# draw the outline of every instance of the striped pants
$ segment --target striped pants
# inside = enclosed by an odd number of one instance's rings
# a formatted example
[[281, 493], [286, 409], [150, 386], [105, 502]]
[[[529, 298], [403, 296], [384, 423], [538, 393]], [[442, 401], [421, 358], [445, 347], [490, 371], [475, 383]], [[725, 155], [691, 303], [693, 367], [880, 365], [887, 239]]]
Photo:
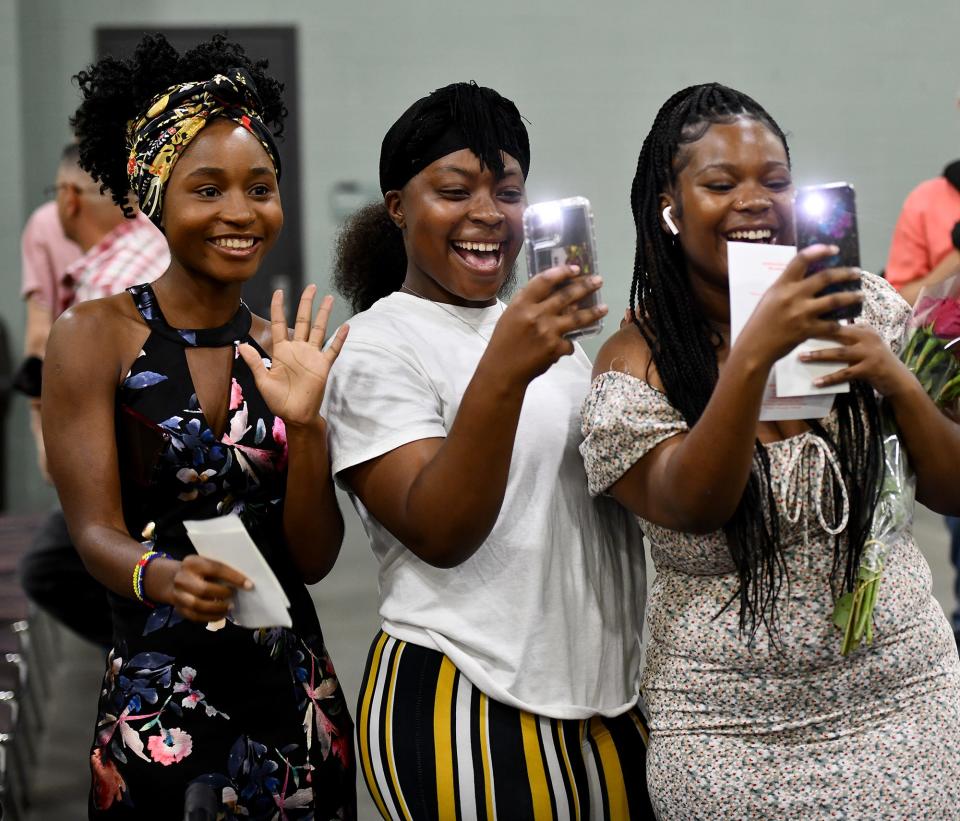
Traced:
[[613, 821], [653, 818], [646, 787], [645, 760], [647, 730], [638, 709], [612, 719], [598, 716], [585, 720], [558, 720], [530, 714], [489, 699], [469, 682], [442, 653], [392, 638], [380, 631], [370, 651], [357, 711], [358, 749], [361, 767], [369, 790], [383, 818], [398, 821], [553, 821]]

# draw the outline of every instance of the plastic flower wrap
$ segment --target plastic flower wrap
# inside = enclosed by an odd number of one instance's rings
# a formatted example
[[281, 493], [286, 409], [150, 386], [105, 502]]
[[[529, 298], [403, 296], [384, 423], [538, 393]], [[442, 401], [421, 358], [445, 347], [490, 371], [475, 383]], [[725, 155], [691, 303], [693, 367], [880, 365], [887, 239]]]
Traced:
[[[843, 631], [841, 651], [844, 656], [856, 649], [864, 639], [869, 645], [873, 638], [873, 612], [889, 547], [911, 523], [915, 492], [915, 479], [891, 412], [885, 407], [883, 414], [883, 465], [880, 492], [868, 540], [863, 549], [854, 589], [839, 598], [834, 611], [834, 624]], [[901, 358], [937, 405], [956, 416], [960, 411], [960, 277], [954, 277], [922, 291], [907, 327], [901, 346]]]

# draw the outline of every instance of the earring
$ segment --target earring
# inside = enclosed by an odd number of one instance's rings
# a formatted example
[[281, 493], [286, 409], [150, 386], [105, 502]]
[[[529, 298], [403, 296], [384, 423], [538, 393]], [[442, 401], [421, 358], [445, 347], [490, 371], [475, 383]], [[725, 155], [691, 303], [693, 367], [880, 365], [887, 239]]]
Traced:
[[662, 212], [662, 218], [671, 232], [675, 236], [681, 233], [671, 217], [671, 210], [672, 206], [667, 205]]

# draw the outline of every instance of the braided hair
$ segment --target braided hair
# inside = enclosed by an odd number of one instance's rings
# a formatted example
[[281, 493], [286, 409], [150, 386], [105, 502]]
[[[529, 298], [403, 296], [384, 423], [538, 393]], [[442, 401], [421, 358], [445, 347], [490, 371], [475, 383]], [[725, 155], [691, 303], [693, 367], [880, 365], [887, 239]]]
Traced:
[[[634, 322], [648, 345], [668, 399], [692, 428], [704, 411], [718, 379], [717, 348], [721, 342], [694, 297], [682, 248], [662, 230], [659, 220], [660, 194], [672, 190], [687, 159], [684, 148], [700, 139], [712, 125], [746, 117], [760, 122], [779, 138], [790, 160], [785, 134], [770, 115], [751, 97], [718, 83], [690, 86], [673, 95], [660, 109], [643, 144], [631, 190], [631, 205], [638, 238], [629, 300]], [[771, 478], [769, 453], [759, 440], [755, 441], [754, 467], [736, 510], [725, 526], [730, 554], [739, 578], [738, 589], [717, 615], [739, 601], [739, 630], [752, 642], [761, 624], [774, 642], [778, 638], [777, 602], [785, 581], [789, 583]], [[847, 531], [834, 536], [831, 586], [834, 596], [852, 589], [878, 497], [882, 446], [878, 402], [871, 385], [854, 380], [849, 393], [837, 395], [834, 405], [838, 422], [836, 441], [818, 420], [808, 420], [812, 430], [835, 453], [849, 498], [849, 517]], [[839, 513], [843, 492], [832, 472], [834, 516]]]
[[137, 46], [131, 58], [104, 57], [74, 76], [84, 99], [70, 121], [78, 139], [81, 167], [110, 192], [115, 203], [122, 208], [127, 217], [134, 217], [134, 212], [127, 202], [128, 188], [126, 136], [127, 123], [141, 114], [151, 99], [172, 86], [188, 82], [202, 81], [235, 67], [246, 69], [253, 80], [262, 105], [262, 120], [277, 138], [282, 137], [283, 124], [287, 111], [282, 99], [283, 85], [265, 73], [267, 61], [252, 61], [240, 45], [219, 34], [181, 54], [160, 34], [146, 35]]

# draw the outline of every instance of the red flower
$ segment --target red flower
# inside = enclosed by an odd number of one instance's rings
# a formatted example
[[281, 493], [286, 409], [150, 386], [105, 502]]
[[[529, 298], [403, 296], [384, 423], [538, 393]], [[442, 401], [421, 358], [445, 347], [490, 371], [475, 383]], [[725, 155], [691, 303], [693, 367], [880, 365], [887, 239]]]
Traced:
[[942, 303], [948, 301], [944, 298], [924, 297], [916, 303], [913, 312], [913, 318], [920, 324], [926, 324], [931, 317], [936, 313]]
[[931, 319], [934, 333], [939, 337], [950, 340], [960, 337], [960, 299], [942, 299], [931, 314]]

